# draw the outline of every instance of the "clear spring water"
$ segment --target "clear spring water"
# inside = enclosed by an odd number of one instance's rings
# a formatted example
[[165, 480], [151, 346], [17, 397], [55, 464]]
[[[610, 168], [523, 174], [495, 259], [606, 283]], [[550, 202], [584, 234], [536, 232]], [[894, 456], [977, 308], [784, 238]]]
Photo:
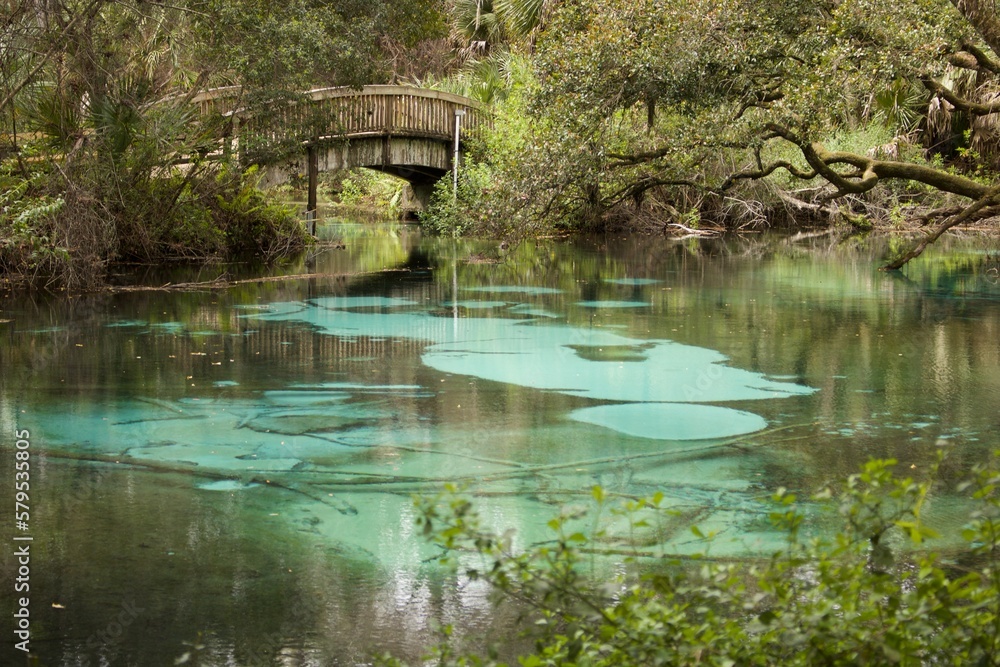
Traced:
[[[782, 485], [803, 495], [856, 470], [869, 456], [894, 457], [908, 474], [926, 470], [940, 444], [952, 445], [942, 477], [955, 478], [1000, 442], [1000, 290], [995, 241], [951, 239], [898, 275], [877, 272], [889, 242], [775, 237], [681, 242], [611, 238], [520, 245], [493, 264], [489, 244], [425, 238], [406, 226], [341, 224], [323, 230], [348, 246], [315, 253], [267, 275], [318, 274], [311, 280], [245, 282], [225, 290], [145, 291], [42, 300], [11, 296], [0, 302], [0, 476], [13, 480], [13, 431], [31, 431], [32, 646], [44, 665], [167, 665], [198, 644], [203, 665], [322, 665], [363, 663], [382, 651], [416, 659], [434, 638], [433, 623], [451, 623], [472, 644], [503, 635], [515, 611], [493, 610], [482, 587], [439, 569], [415, 522], [412, 495], [437, 493], [449, 481], [468, 488], [486, 521], [524, 546], [552, 539], [545, 523], [560, 511], [588, 508], [594, 484], [618, 498], [663, 492], [674, 518], [637, 532], [609, 513], [600, 521], [609, 554], [602, 567], [616, 568], [624, 553], [765, 557], [780, 538], [768, 526], [766, 498]], [[929, 502], [928, 517], [948, 540], [964, 522], [964, 503], [944, 488]], [[212, 280], [224, 268], [140, 277], [148, 284]], [[236, 279], [266, 275], [238, 265], [226, 268]], [[17, 532], [7, 511], [0, 518], [5, 542]], [[707, 545], [688, 529], [695, 524], [717, 536]], [[24, 660], [3, 640], [3, 665]], [[5, 550], [0, 566], [13, 573], [12, 550]]]

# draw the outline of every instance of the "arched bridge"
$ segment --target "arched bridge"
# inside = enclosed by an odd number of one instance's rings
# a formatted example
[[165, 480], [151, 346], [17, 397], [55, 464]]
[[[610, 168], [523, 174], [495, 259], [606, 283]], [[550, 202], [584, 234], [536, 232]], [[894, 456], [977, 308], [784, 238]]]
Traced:
[[489, 116], [474, 100], [446, 92], [407, 86], [374, 85], [356, 89], [342, 87], [313, 89], [287, 100], [256, 105], [249, 104], [237, 87], [205, 91], [191, 99], [204, 114], [219, 113], [233, 117], [233, 146], [245, 162], [260, 164], [264, 169], [264, 184], [277, 185], [295, 176], [308, 175], [310, 192], [309, 210], [315, 210], [316, 175], [322, 171], [366, 167], [390, 173], [410, 181], [419, 202], [426, 205], [434, 183], [452, 170], [456, 154], [456, 121], [459, 126], [459, 145], [489, 123]]

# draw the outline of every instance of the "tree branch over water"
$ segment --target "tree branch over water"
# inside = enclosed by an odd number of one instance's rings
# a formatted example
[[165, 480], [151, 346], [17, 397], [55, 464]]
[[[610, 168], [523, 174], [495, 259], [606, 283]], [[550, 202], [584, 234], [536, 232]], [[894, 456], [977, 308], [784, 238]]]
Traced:
[[[899, 161], [886, 161], [855, 153], [839, 151], [829, 151], [817, 142], [807, 142], [785, 127], [770, 123], [769, 128], [777, 135], [794, 144], [799, 148], [807, 162], [821, 176], [832, 184], [838, 190], [827, 199], [834, 199], [850, 194], [861, 194], [874, 188], [881, 179], [899, 179], [919, 182], [942, 191], [978, 200], [989, 192], [989, 186], [967, 177], [922, 164]], [[855, 172], [846, 174], [838, 172], [832, 165], [846, 164], [856, 168]]]
[[921, 254], [930, 244], [934, 242], [949, 229], [972, 220], [979, 219], [979, 215], [985, 211], [992, 213], [998, 212], [1000, 205], [1000, 183], [987, 190], [985, 194], [971, 205], [966, 208], [959, 214], [943, 222], [931, 233], [924, 238], [912, 249], [883, 267], [884, 270], [897, 270], [908, 262]]

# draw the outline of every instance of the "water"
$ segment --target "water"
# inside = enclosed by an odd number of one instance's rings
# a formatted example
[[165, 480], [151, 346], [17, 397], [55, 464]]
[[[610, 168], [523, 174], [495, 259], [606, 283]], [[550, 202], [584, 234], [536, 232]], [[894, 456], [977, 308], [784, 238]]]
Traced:
[[[781, 540], [768, 526], [766, 498], [779, 486], [807, 494], [858, 469], [868, 457], [896, 457], [903, 472], [920, 475], [945, 443], [951, 451], [927, 514], [950, 550], [967, 510], [948, 485], [1000, 442], [1000, 291], [994, 240], [949, 240], [897, 276], [877, 272], [887, 242], [767, 237], [698, 242], [613, 238], [521, 245], [496, 265], [489, 244], [422, 238], [411, 226], [343, 224], [323, 232], [346, 243], [270, 272], [275, 275], [318, 274], [314, 280], [246, 282], [225, 290], [146, 291], [46, 300], [9, 298], [0, 303], [0, 470], [12, 480], [14, 428], [31, 431], [31, 645], [44, 665], [166, 665], [199, 644], [203, 665], [357, 665], [386, 650], [413, 659], [434, 639], [433, 623], [456, 624], [456, 637], [475, 646], [504, 634], [517, 610], [492, 608], [483, 587], [439, 568], [415, 521], [412, 494], [434, 494], [450, 481], [476, 495], [485, 521], [524, 547], [552, 538], [545, 524], [555, 513], [592, 507], [590, 488], [600, 484], [614, 497], [662, 493], [675, 518], [636, 532], [614, 514], [601, 519], [608, 551], [759, 559]], [[195, 274], [139, 276], [149, 284], [211, 280], [224, 268], [211, 266]], [[251, 266], [226, 267], [236, 279], [260, 276]], [[717, 536], [707, 545], [688, 530], [694, 523]], [[831, 519], [816, 511], [809, 530], [825, 530]], [[22, 660], [4, 639], [3, 665]], [[2, 535], [17, 533], [6, 512], [0, 518]], [[610, 556], [594, 567], [616, 569], [622, 557]], [[14, 560], [7, 549], [0, 565], [13, 574]]]

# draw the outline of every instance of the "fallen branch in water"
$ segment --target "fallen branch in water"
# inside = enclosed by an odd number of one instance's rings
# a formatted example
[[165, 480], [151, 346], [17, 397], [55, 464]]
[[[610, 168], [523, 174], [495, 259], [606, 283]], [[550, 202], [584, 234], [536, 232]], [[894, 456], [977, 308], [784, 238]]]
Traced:
[[201, 467], [196, 464], [180, 465], [132, 458], [126, 455], [114, 455], [93, 453], [85, 454], [49, 450], [43, 455], [48, 458], [114, 465], [136, 468], [163, 473], [170, 473], [190, 475], [218, 481], [235, 481], [245, 484], [254, 483], [282, 489], [303, 495], [315, 501], [321, 502], [346, 515], [354, 515], [358, 512], [354, 506], [331, 493], [323, 494], [302, 486], [309, 486], [298, 482], [284, 482], [275, 478], [280, 471], [273, 475], [264, 471], [255, 470], [241, 471], [226, 471]]
[[[218, 481], [226, 480], [249, 484], [254, 483], [290, 491], [322, 503], [345, 515], [357, 515], [357, 509], [343, 497], [344, 492], [359, 492], [407, 495], [425, 493], [445, 483], [489, 483], [531, 478], [549, 478], [548, 474], [554, 471], [593, 472], [595, 467], [626, 464], [635, 460], [696, 458], [722, 450], [746, 451], [766, 443], [753, 441], [744, 435], [701, 446], [541, 465], [532, 465], [495, 459], [488, 462], [520, 467], [514, 470], [495, 473], [445, 477], [429, 477], [387, 474], [375, 472], [314, 469], [302, 463], [289, 470], [264, 470], [256, 469], [232, 470], [203, 467], [191, 462], [167, 462], [136, 458], [129, 454], [84, 453], [50, 450], [44, 455], [50, 458], [114, 465], [163, 473], [183, 474]], [[486, 495], [512, 495], [535, 496], [588, 495], [589, 491], [537, 488], [529, 491], [472, 491]], [[681, 491], [726, 492], [720, 489], [689, 484], [673, 484], [657, 482], [655, 486]], [[751, 437], [769, 436], [779, 432], [802, 427], [810, 424], [791, 424], [758, 432]], [[768, 440], [766, 444], [797, 439], [807, 436], [791, 436], [777, 440]], [[621, 497], [634, 497], [621, 493]]]
[[[946, 219], [932, 232], [919, 241], [913, 248], [884, 266], [879, 270], [890, 271], [898, 270], [908, 262], [917, 257], [930, 245], [948, 230], [969, 221], [979, 220], [983, 216], [994, 216], [1000, 208], [1000, 183], [985, 191], [982, 196], [955, 216]], [[948, 213], [955, 209], [941, 209]]]
[[[770, 440], [765, 443], [755, 443], [749, 440], [747, 436], [739, 436], [722, 441], [705, 445], [676, 449], [558, 463], [526, 466], [516, 470], [492, 473], [444, 477], [401, 477], [396, 480], [331, 480], [313, 482], [320, 485], [334, 487], [403, 484], [432, 485], [446, 483], [481, 482], [492, 482], [527, 478], [561, 470], [574, 469], [584, 469], [623, 463], [638, 460], [696, 457], [714, 452], [721, 449], [730, 449], [742, 452], [768, 444], [773, 444], [777, 441]], [[792, 424], [762, 431], [752, 435], [757, 437], [814, 424]], [[341, 474], [340, 471], [329, 471], [310, 469], [289, 472], [320, 476]], [[808, 437], [804, 435], [784, 438], [776, 442], [790, 441]]]
[[349, 448], [362, 449], [380, 449], [395, 450], [421, 454], [450, 456], [521, 469], [527, 468], [527, 464], [515, 461], [485, 457], [453, 451], [428, 449], [426, 448], [387, 443], [357, 444], [343, 441], [334, 437], [329, 437], [314, 433], [304, 433], [302, 434], [289, 434], [312, 438]]
[[271, 283], [301, 280], [334, 278], [338, 279], [389, 273], [409, 272], [409, 269], [384, 269], [377, 271], [352, 272], [338, 273], [310, 273], [231, 280], [224, 275], [209, 281], [177, 283], [168, 283], [158, 286], [108, 286], [104, 290], [117, 293], [130, 292], [165, 291], [189, 291], [207, 289], [224, 289], [239, 285]]
[[697, 229], [686, 226], [680, 223], [672, 222], [664, 224], [664, 229], [671, 228], [679, 229], [687, 233], [686, 235], [678, 238], [678, 240], [695, 237], [702, 237], [717, 236], [721, 234], [720, 231], [713, 229]]

